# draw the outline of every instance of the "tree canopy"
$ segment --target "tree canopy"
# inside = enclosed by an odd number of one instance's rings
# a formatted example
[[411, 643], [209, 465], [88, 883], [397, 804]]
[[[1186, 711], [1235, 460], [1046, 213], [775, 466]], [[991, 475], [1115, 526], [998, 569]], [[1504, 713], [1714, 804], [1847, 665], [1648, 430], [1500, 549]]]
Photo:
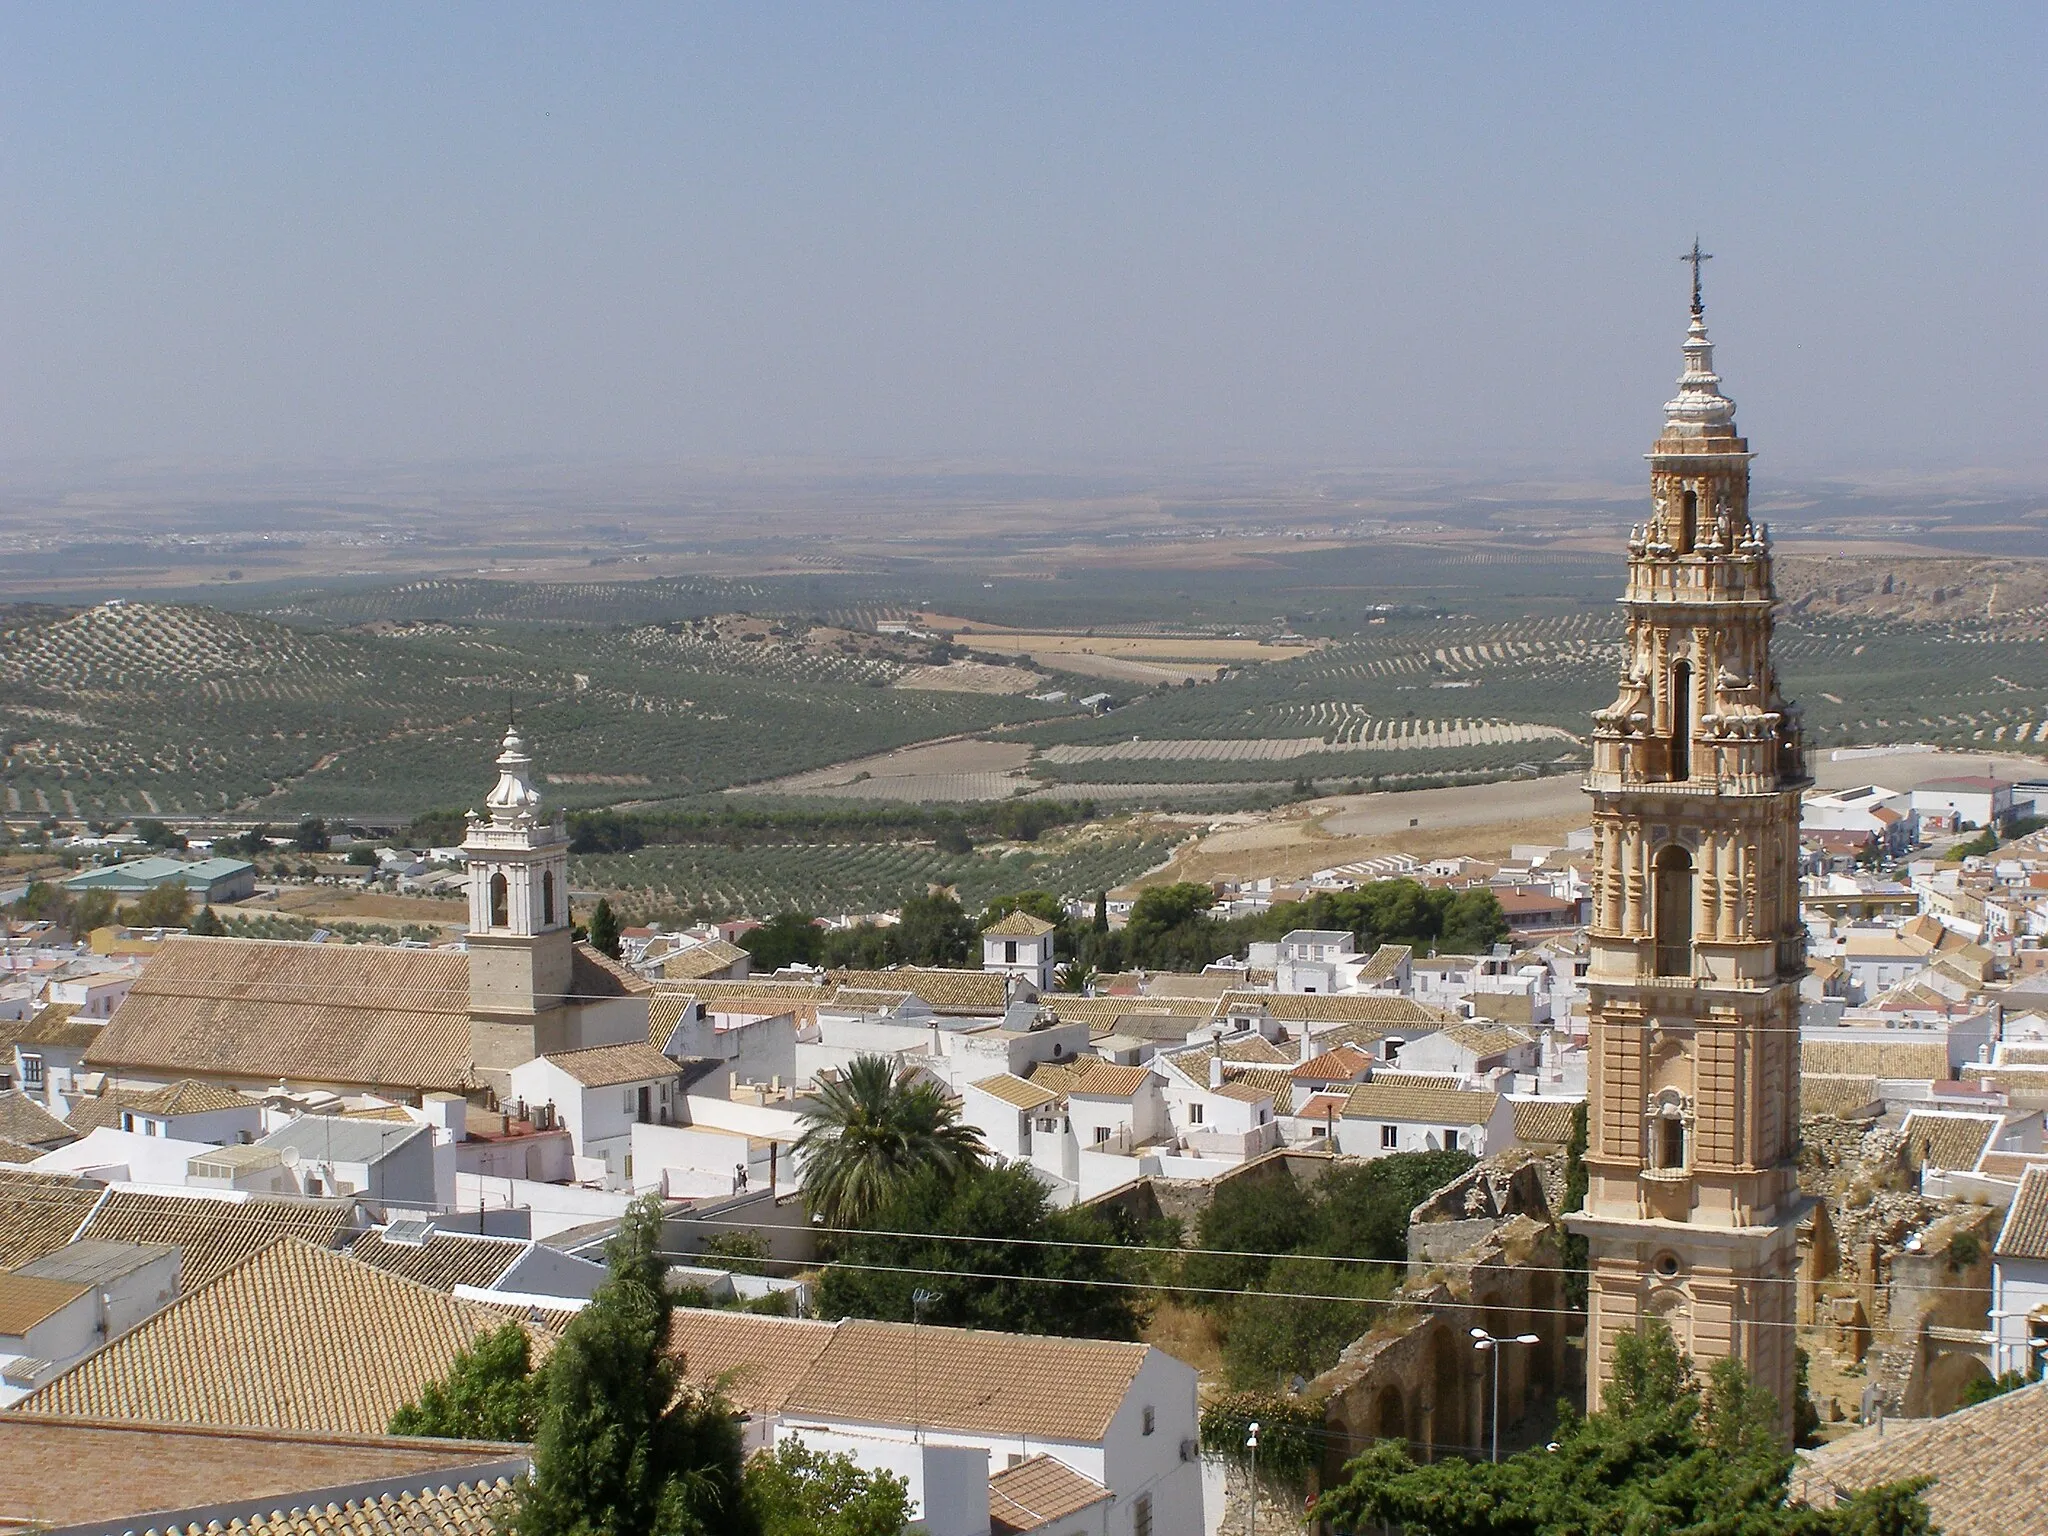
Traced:
[[1661, 1325], [1618, 1339], [1607, 1401], [1601, 1412], [1580, 1418], [1563, 1407], [1553, 1449], [1530, 1450], [1495, 1465], [1451, 1459], [1418, 1466], [1400, 1445], [1384, 1441], [1346, 1465], [1343, 1480], [1317, 1500], [1315, 1515], [1342, 1530], [1396, 1525], [1415, 1536], [1554, 1536], [1558, 1533], [1677, 1536], [1929, 1536], [1933, 1527], [1915, 1484], [1892, 1484], [1856, 1495], [1829, 1511], [1813, 1510], [1787, 1501], [1793, 1456], [1778, 1435], [1776, 1405], [1735, 1359], [1723, 1359], [1701, 1379]]
[[886, 1471], [864, 1472], [849, 1455], [813, 1452], [797, 1437], [791, 1437], [770, 1452], [764, 1450], [748, 1463], [745, 1474], [746, 1504], [762, 1536], [899, 1536], [909, 1521], [911, 1505], [907, 1481]]
[[658, 1244], [662, 1210], [657, 1196], [634, 1202], [607, 1250], [609, 1276], [592, 1301], [571, 1321], [548, 1364], [532, 1473], [511, 1524], [522, 1536], [753, 1536], [757, 1528], [742, 1496], [742, 1439], [738, 1420], [718, 1394], [683, 1385], [676, 1362], [663, 1349], [671, 1311]]
[[607, 898], [600, 896], [593, 908], [587, 931], [589, 946], [614, 959], [619, 958], [622, 952], [621, 925]]
[[1116, 1244], [1122, 1236], [1091, 1211], [1052, 1208], [1044, 1186], [1026, 1165], [977, 1166], [952, 1178], [931, 1171], [906, 1182], [868, 1218], [875, 1232], [837, 1241], [832, 1257], [848, 1267], [828, 1268], [818, 1293], [821, 1314], [909, 1321], [920, 1315], [911, 1298], [921, 1289], [932, 1298], [921, 1310], [922, 1321], [1018, 1332], [1135, 1340], [1142, 1318], [1136, 1292], [1121, 1287], [1134, 1273], [1125, 1253], [1114, 1247], [1066, 1247], [1059, 1244]]
[[795, 1147], [808, 1207], [833, 1227], [861, 1226], [920, 1173], [949, 1182], [982, 1163], [990, 1154], [973, 1128], [961, 1122], [958, 1109], [934, 1083], [917, 1081], [910, 1069], [899, 1070], [887, 1056], [862, 1054], [837, 1077], [822, 1084], [812, 1106], [801, 1117], [805, 1128]]
[[511, 1442], [532, 1442], [538, 1425], [543, 1399], [540, 1376], [533, 1371], [529, 1338], [519, 1323], [509, 1323], [458, 1353], [448, 1375], [440, 1382], [427, 1384], [418, 1400], [400, 1407], [389, 1422], [391, 1434]]

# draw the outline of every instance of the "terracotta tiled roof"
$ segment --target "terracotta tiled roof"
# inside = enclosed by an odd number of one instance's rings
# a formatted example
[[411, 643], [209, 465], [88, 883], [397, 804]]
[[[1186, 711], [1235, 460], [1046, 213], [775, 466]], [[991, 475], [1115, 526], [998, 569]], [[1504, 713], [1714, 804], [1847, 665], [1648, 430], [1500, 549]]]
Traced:
[[1925, 1420], [1894, 1420], [1856, 1433], [1803, 1456], [1793, 1476], [1792, 1496], [1828, 1508], [1839, 1495], [1906, 1478], [1931, 1477], [1935, 1481], [1921, 1494], [1943, 1536], [2008, 1536], [2041, 1529], [2041, 1488], [2048, 1479], [2048, 1384], [2035, 1383], [1944, 1416]]
[[1843, 1074], [1801, 1072], [1800, 1078], [1800, 1113], [1815, 1115], [1842, 1115], [1873, 1103], [1879, 1094], [1875, 1077]]
[[2029, 1259], [2048, 1259], [2048, 1167], [2030, 1167], [2024, 1173], [1995, 1246], [1995, 1252], [1999, 1257]]
[[679, 1076], [683, 1070], [681, 1065], [642, 1041], [624, 1043], [549, 1054], [544, 1058], [584, 1087], [600, 1087]]
[[[247, 1515], [228, 1528], [236, 1536], [496, 1536], [518, 1492], [514, 1482], [502, 1476], [488, 1481], [460, 1482], [427, 1490]], [[160, 1536], [223, 1536], [217, 1521], [206, 1525], [166, 1526]]]
[[[1148, 1038], [1184, 1038], [1187, 1032], [1211, 1016], [1214, 1007], [1209, 1000], [1165, 997], [1145, 998], [1111, 996], [1084, 997], [1053, 993], [1041, 994], [1037, 1006], [1050, 1009], [1062, 1022], [1083, 1022], [1093, 1029], [1111, 1029]], [[1135, 1026], [1134, 1021], [1158, 1019], [1162, 1029], [1170, 1027], [1170, 1020], [1183, 1021], [1173, 1035], [1161, 1037]]]
[[1526, 1145], [1564, 1145], [1572, 1141], [1575, 1101], [1551, 1098], [1537, 1099], [1511, 1099], [1516, 1139]]
[[1026, 1111], [1057, 1101], [1059, 1094], [1053, 1089], [1004, 1072], [975, 1082], [972, 1087]]
[[1065, 1063], [1037, 1062], [1030, 1068], [1029, 1081], [1057, 1093], [1095, 1097], [1129, 1099], [1135, 1096], [1154, 1075], [1148, 1066], [1117, 1066], [1096, 1057], [1080, 1057]]
[[189, 1293], [287, 1235], [326, 1248], [335, 1246], [352, 1213], [352, 1201], [246, 1197], [237, 1195], [189, 1192], [172, 1193], [113, 1188], [79, 1233], [79, 1237], [137, 1243], [168, 1244], [179, 1249], [181, 1287]]
[[35, 1162], [47, 1153], [48, 1148], [32, 1146], [0, 1136], [0, 1164], [25, 1164]]
[[484, 1235], [434, 1232], [419, 1243], [389, 1242], [381, 1231], [371, 1231], [346, 1250], [356, 1260], [446, 1293], [461, 1285], [489, 1287], [531, 1246], [525, 1240]]
[[1216, 1017], [1263, 1007], [1269, 1016], [1286, 1023], [1327, 1024], [1377, 1024], [1412, 1027], [1426, 1024], [1439, 1027], [1455, 1020], [1455, 1016], [1416, 1003], [1409, 999], [1386, 994], [1329, 994], [1239, 991], [1227, 993], [1213, 1009]]
[[1359, 982], [1364, 983], [1380, 981], [1393, 977], [1402, 965], [1411, 960], [1412, 946], [1381, 944], [1359, 972]]
[[136, 1101], [150, 1096], [156, 1090], [140, 1089], [105, 1088], [99, 1093], [78, 1099], [71, 1104], [67, 1117], [67, 1123], [73, 1135], [81, 1137], [97, 1129], [119, 1129], [121, 1112]]
[[869, 1424], [921, 1424], [968, 1433], [993, 1432], [1028, 1439], [1092, 1442], [1103, 1435], [1149, 1353], [1145, 1345], [848, 1319], [836, 1325], [826, 1347], [788, 1395], [785, 1411], [791, 1418], [814, 1414]]
[[92, 1044], [99, 1036], [104, 1026], [97, 1022], [74, 1019], [75, 1005], [63, 1004], [49, 1004], [40, 1009], [31, 1019], [12, 1031], [12, 1041], [19, 1045], [73, 1048], [83, 1048]]
[[170, 1117], [256, 1107], [256, 1100], [219, 1086], [186, 1079], [155, 1090], [142, 1093], [121, 1106], [129, 1111]]
[[0, 1336], [19, 1337], [94, 1288], [89, 1283], [41, 1278], [0, 1271]]
[[829, 973], [833, 981], [844, 988], [911, 992], [932, 1007], [999, 1012], [1006, 1006], [1008, 977], [1004, 973], [942, 968], [905, 967], [879, 971], [837, 971]]
[[1248, 1087], [1260, 1094], [1272, 1098], [1276, 1114], [1293, 1114], [1294, 1084], [1291, 1074], [1286, 1069], [1263, 1067], [1239, 1067], [1225, 1066], [1225, 1087]]
[[1341, 1118], [1348, 1103], [1348, 1092], [1317, 1092], [1292, 1111], [1299, 1118], [1320, 1121], [1332, 1118]]
[[[1227, 1082], [1220, 1087], [1209, 1090], [1219, 1096], [1247, 1103], [1269, 1102], [1275, 1099], [1275, 1094], [1271, 1089], [1259, 1087], [1241, 1077], [1236, 1080]], [[1278, 1110], [1283, 1113], [1288, 1111]]]
[[1049, 1456], [1040, 1453], [992, 1475], [989, 1480], [991, 1536], [1023, 1536], [1109, 1499], [1107, 1488]]
[[1055, 925], [1038, 918], [1020, 909], [1012, 912], [997, 923], [983, 930], [983, 937], [1008, 938], [1036, 938], [1055, 931]]
[[1504, 1027], [1486, 1028], [1469, 1022], [1448, 1026], [1440, 1032], [1462, 1048], [1471, 1051], [1482, 1058], [1505, 1054], [1530, 1043], [1530, 1037], [1521, 1031]]
[[1491, 1119], [1500, 1097], [1497, 1093], [1470, 1090], [1412, 1087], [1375, 1081], [1352, 1089], [1345, 1113], [1347, 1118], [1426, 1121], [1454, 1127], [1484, 1124]]
[[77, 1132], [35, 1100], [18, 1090], [0, 1092], [0, 1137], [29, 1145], [66, 1143], [76, 1138]]
[[304, 1080], [424, 1089], [462, 1087], [470, 1062], [468, 957], [447, 950], [411, 950], [385, 946], [183, 937], [170, 939], [150, 962], [86, 1057], [88, 1065], [117, 1071], [214, 1075], [269, 1080]]
[[[8, 1518], [47, 1528], [89, 1524], [114, 1530], [149, 1528], [145, 1516], [213, 1507], [254, 1511], [303, 1503], [311, 1492], [404, 1477], [422, 1487], [458, 1482], [474, 1468], [518, 1456], [525, 1447], [374, 1436], [302, 1435], [86, 1420], [0, 1417], [0, 1465], [6, 1468]], [[388, 1523], [378, 1528], [386, 1536], [460, 1530], [446, 1524]]]
[[1867, 1041], [1811, 1040], [1801, 1042], [1801, 1073], [1829, 1073], [1899, 1079], [1947, 1080], [1950, 1076], [1947, 1044], [1939, 1040], [1892, 1039]]
[[1986, 1176], [2010, 1182], [2018, 1182], [2027, 1168], [2048, 1162], [2048, 1153], [1987, 1152], [1980, 1160], [1976, 1171]]
[[662, 977], [671, 980], [693, 980], [705, 978], [730, 967], [738, 961], [747, 958], [748, 951], [721, 939], [713, 939], [667, 959], [662, 966]]
[[0, 1169], [0, 1268], [14, 1268], [47, 1255], [70, 1242], [107, 1189], [96, 1181], [64, 1175], [39, 1173], [26, 1170]]
[[379, 1435], [397, 1408], [417, 1397], [422, 1387], [445, 1376], [457, 1352], [505, 1323], [500, 1311], [457, 1299], [312, 1244], [285, 1237], [245, 1259], [38, 1389], [16, 1407], [18, 1413]]
[[1345, 1044], [1314, 1056], [1294, 1068], [1292, 1074], [1297, 1081], [1332, 1082], [1350, 1080], [1371, 1069], [1375, 1058], [1355, 1045]]
[[1466, 1087], [1467, 1079], [1462, 1075], [1454, 1073], [1427, 1073], [1405, 1070], [1397, 1066], [1376, 1068], [1372, 1080], [1385, 1085], [1412, 1088], [1459, 1089]]
[[667, 1352], [681, 1357], [684, 1376], [701, 1386], [722, 1383], [728, 1400], [741, 1410], [763, 1416], [780, 1413], [792, 1392], [814, 1366], [831, 1341], [837, 1324], [677, 1306], [672, 1312]]
[[2003, 1127], [2002, 1116], [1927, 1113], [1915, 1111], [1906, 1116], [1902, 1126], [1903, 1141], [1912, 1166], [1952, 1170], [1973, 1170], [1983, 1152]]

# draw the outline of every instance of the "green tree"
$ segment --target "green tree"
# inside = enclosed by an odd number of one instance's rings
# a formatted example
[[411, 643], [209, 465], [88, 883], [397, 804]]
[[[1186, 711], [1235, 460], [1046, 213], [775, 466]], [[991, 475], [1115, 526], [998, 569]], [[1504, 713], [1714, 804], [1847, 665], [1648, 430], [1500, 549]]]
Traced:
[[923, 966], [955, 966], [964, 963], [977, 948], [978, 928], [953, 895], [943, 892], [909, 899], [902, 903], [898, 922], [891, 931], [892, 947], [902, 963]]
[[417, 848], [452, 847], [461, 843], [467, 835], [467, 815], [463, 810], [443, 809], [425, 812], [415, 817], [402, 832], [400, 839], [406, 846]]
[[519, 1323], [508, 1323], [458, 1353], [446, 1377], [423, 1388], [419, 1399], [399, 1407], [389, 1424], [391, 1434], [526, 1443], [534, 1440], [543, 1399], [543, 1377], [533, 1369], [528, 1334]]
[[609, 1276], [592, 1301], [570, 1322], [546, 1368], [544, 1405], [534, 1447], [533, 1472], [510, 1524], [522, 1536], [751, 1536], [757, 1529], [743, 1497], [742, 1435], [736, 1417], [718, 1394], [682, 1386], [676, 1361], [662, 1350], [672, 1308], [659, 1251], [660, 1199], [650, 1195], [633, 1203], [607, 1250]]
[[959, 1120], [959, 1110], [934, 1083], [917, 1081], [909, 1068], [899, 1073], [887, 1056], [862, 1054], [836, 1078], [822, 1085], [811, 1108], [800, 1116], [805, 1128], [796, 1145], [807, 1206], [833, 1227], [861, 1226], [910, 1180], [927, 1171], [947, 1181], [980, 1164], [990, 1155], [976, 1132]]
[[1482, 954], [1506, 939], [1509, 931], [1507, 920], [1494, 893], [1484, 887], [1454, 893], [1441, 911], [1440, 945], [1449, 952]]
[[1257, 1291], [1264, 1287], [1274, 1255], [1291, 1254], [1307, 1241], [1316, 1228], [1316, 1214], [1310, 1199], [1294, 1179], [1286, 1175], [1284, 1162], [1276, 1175], [1223, 1181], [1197, 1223], [1197, 1251], [1188, 1257], [1183, 1272], [1186, 1285], [1203, 1293], [1194, 1297], [1199, 1305], [1217, 1307], [1230, 1299], [1217, 1293]]
[[379, 861], [375, 847], [368, 842], [354, 844], [347, 852], [347, 863], [354, 867], [375, 869], [378, 865]]
[[25, 888], [22, 895], [15, 901], [12, 909], [15, 915], [29, 921], [61, 921], [69, 911], [72, 904], [68, 891], [61, 885], [49, 881], [33, 880]]
[[755, 972], [770, 972], [792, 964], [815, 965], [821, 956], [823, 937], [810, 914], [784, 911], [742, 935], [738, 943], [752, 956]]
[[746, 1466], [745, 1503], [762, 1536], [898, 1536], [911, 1517], [908, 1481], [885, 1471], [865, 1472], [848, 1455], [813, 1452], [795, 1435], [770, 1452], [761, 1452]]
[[225, 936], [227, 929], [208, 903], [188, 924], [188, 932], [195, 936]]
[[1092, 926], [1095, 933], [1107, 934], [1110, 929], [1106, 891], [1098, 891]]
[[1464, 1151], [1431, 1151], [1403, 1154], [1332, 1168], [1313, 1190], [1315, 1225], [1307, 1246], [1316, 1253], [1405, 1262], [1410, 1214], [1426, 1197], [1473, 1168], [1476, 1158]]
[[156, 850], [184, 849], [188, 846], [185, 837], [160, 819], [146, 818], [135, 822], [134, 831], [147, 847]]
[[828, 967], [861, 970], [881, 969], [895, 963], [897, 956], [891, 941], [892, 930], [871, 922], [863, 922], [846, 928], [835, 929], [824, 934], [820, 954], [821, 962]]
[[1369, 1330], [1377, 1314], [1373, 1303], [1391, 1295], [1402, 1275], [1389, 1268], [1332, 1262], [1325, 1257], [1304, 1255], [1276, 1260], [1269, 1267], [1262, 1290], [1231, 1299], [1222, 1311], [1223, 1355], [1230, 1385], [1242, 1388], [1267, 1387], [1296, 1375], [1309, 1378], [1332, 1366], [1345, 1346]]
[[89, 889], [80, 895], [72, 909], [68, 924], [75, 935], [86, 935], [115, 921], [117, 904], [112, 891]]
[[619, 958], [622, 952], [620, 924], [607, 898], [600, 896], [593, 909], [588, 927], [588, 941], [591, 947], [614, 959]]
[[[828, 1317], [855, 1316], [1081, 1337], [1136, 1339], [1143, 1319], [1135, 1299], [1140, 1293], [1122, 1287], [1134, 1277], [1132, 1253], [1114, 1246], [1124, 1236], [1092, 1212], [1051, 1208], [1045, 1187], [1025, 1164], [1002, 1164], [949, 1177], [936, 1169], [909, 1180], [869, 1218], [874, 1231], [840, 1240], [819, 1289], [820, 1312]], [[922, 1289], [930, 1299], [919, 1309], [912, 1298]]]
[[153, 886], [122, 911], [123, 920], [130, 926], [149, 928], [177, 928], [186, 926], [190, 913], [190, 895], [182, 880], [172, 880]]
[[1929, 1536], [1933, 1528], [1916, 1483], [1891, 1484], [1854, 1495], [1827, 1511], [1791, 1505], [1787, 1493], [1794, 1459], [1778, 1435], [1776, 1406], [1733, 1358], [1718, 1362], [1702, 1382], [1663, 1327], [1618, 1338], [1612, 1380], [1603, 1411], [1582, 1418], [1562, 1412], [1553, 1448], [1526, 1452], [1495, 1465], [1450, 1459], [1419, 1467], [1398, 1444], [1383, 1442], [1346, 1465], [1344, 1479], [1318, 1499], [1313, 1514], [1345, 1530], [1393, 1524], [1417, 1536], [1547, 1536], [1555, 1532], [1657, 1533], [1661, 1536]]
[[299, 823], [293, 835], [293, 845], [297, 851], [305, 853], [326, 852], [330, 845], [331, 839], [325, 820], [315, 817], [307, 817]]
[[982, 929], [989, 928], [1017, 910], [1059, 927], [1066, 922], [1065, 909], [1057, 896], [1045, 890], [1028, 890], [997, 898], [989, 903], [980, 916], [979, 925]]

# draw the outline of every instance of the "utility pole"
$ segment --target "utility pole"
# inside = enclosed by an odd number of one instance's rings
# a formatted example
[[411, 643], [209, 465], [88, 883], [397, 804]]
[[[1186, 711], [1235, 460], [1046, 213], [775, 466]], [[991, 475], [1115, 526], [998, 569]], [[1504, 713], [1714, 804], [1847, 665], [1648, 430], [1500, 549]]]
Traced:
[[1250, 1454], [1247, 1536], [1256, 1536], [1258, 1489], [1256, 1469], [1260, 1427], [1259, 1421], [1252, 1421], [1249, 1425], [1246, 1446]]

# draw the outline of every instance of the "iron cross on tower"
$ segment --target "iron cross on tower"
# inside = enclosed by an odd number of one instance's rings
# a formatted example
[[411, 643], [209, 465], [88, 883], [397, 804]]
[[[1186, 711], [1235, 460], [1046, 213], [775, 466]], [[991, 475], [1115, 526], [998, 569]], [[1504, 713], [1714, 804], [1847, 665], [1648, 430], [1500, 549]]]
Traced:
[[1693, 272], [1692, 311], [1695, 315], [1702, 314], [1703, 308], [1701, 277], [1701, 266], [1704, 261], [1713, 259], [1711, 253], [1703, 253], [1697, 235], [1692, 250], [1682, 255], [1680, 259], [1691, 264]]

